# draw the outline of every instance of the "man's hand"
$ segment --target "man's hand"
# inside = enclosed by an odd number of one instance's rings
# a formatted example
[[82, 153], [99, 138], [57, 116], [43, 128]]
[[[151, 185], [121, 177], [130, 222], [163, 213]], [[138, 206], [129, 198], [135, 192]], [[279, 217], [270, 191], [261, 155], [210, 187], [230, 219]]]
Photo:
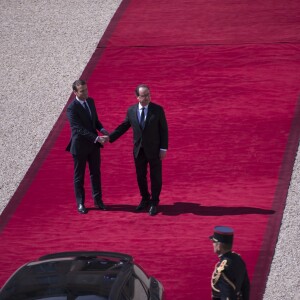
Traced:
[[103, 145], [107, 142], [109, 141], [109, 136], [98, 136], [97, 139], [97, 141]]

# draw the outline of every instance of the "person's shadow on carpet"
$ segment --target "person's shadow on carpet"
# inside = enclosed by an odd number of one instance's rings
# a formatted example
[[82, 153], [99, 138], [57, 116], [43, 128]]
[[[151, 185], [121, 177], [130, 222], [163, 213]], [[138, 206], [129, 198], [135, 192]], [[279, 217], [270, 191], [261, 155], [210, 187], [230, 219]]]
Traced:
[[[251, 207], [235, 207], [213, 206], [202, 206], [198, 203], [184, 202], [176, 202], [173, 204], [163, 204], [159, 205], [158, 212], [164, 215], [171, 216], [175, 216], [183, 214], [188, 214], [190, 213], [195, 215], [208, 216], [236, 215], [253, 214], [263, 214], [268, 215], [276, 213], [274, 210], [270, 210], [266, 209]], [[136, 206], [124, 204], [118, 205], [107, 205], [109, 211], [121, 211], [134, 212]]]
[[160, 205], [159, 210], [162, 214], [172, 216], [191, 213], [192, 214], [204, 216], [213, 216], [232, 215], [255, 214], [273, 214], [276, 212], [273, 210], [264, 209], [252, 207], [237, 207], [239, 206], [234, 207], [214, 206], [200, 206], [202, 205], [197, 203], [183, 202], [176, 202], [172, 205]]

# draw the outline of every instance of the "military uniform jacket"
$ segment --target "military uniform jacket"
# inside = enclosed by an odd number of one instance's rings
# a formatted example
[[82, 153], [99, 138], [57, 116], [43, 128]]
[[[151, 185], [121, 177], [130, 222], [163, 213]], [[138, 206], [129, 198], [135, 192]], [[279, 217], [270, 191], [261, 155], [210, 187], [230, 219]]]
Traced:
[[212, 295], [212, 299], [231, 300], [249, 300], [250, 286], [249, 280], [245, 264], [241, 257], [236, 253], [232, 252], [228, 252], [220, 256], [220, 261], [216, 265], [211, 279]]

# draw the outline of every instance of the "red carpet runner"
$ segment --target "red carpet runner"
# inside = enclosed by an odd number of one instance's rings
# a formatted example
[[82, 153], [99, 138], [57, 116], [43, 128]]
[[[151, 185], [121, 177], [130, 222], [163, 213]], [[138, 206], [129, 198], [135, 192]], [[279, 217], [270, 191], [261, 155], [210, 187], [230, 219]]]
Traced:
[[[187, 1], [133, 0], [123, 2], [82, 77], [88, 79], [90, 95], [96, 100], [100, 118], [107, 130], [113, 130], [124, 118], [127, 107], [136, 101], [133, 92], [136, 85], [143, 82], [151, 87], [153, 101], [164, 106], [169, 124], [170, 146], [164, 165], [164, 183], [159, 216], [132, 213], [140, 199], [136, 183], [132, 155], [132, 135], [128, 133], [115, 143], [107, 145], [102, 152], [102, 175], [104, 199], [110, 210], [106, 212], [90, 209], [88, 215], [79, 215], [76, 210], [72, 181], [73, 169], [71, 155], [63, 151], [71, 135], [64, 111], [37, 158], [1, 218], [1, 257], [0, 286], [20, 264], [50, 252], [83, 249], [117, 251], [131, 254], [151, 274], [158, 278], [165, 286], [167, 300], [186, 299], [210, 299], [210, 275], [217, 258], [208, 239], [215, 225], [230, 225], [236, 230], [235, 249], [245, 259], [252, 284], [252, 299], [261, 299], [277, 238], [299, 136], [299, 115], [298, 98], [300, 82], [300, 64], [299, 45], [300, 25], [296, 17], [300, 12], [300, 1], [262, 1], [248, 2], [191, 0]], [[93, 201], [88, 197], [86, 207], [92, 207]], [[90, 196], [89, 178], [87, 178], [88, 192]]]

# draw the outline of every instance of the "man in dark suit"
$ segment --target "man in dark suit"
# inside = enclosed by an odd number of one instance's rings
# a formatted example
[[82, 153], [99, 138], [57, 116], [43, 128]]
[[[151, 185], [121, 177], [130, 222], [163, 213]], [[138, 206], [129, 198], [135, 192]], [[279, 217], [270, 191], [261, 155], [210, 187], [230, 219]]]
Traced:
[[84, 182], [86, 163], [88, 163], [90, 172], [90, 177], [94, 202], [95, 206], [96, 207], [102, 210], [107, 210], [102, 200], [101, 178], [100, 167], [100, 148], [104, 141], [103, 137], [98, 136], [97, 130], [106, 135], [109, 134], [103, 127], [103, 126], [99, 120], [93, 99], [88, 96], [88, 91], [86, 82], [82, 80], [77, 80], [72, 84], [73, 91], [76, 97], [70, 104], [67, 109], [67, 115], [71, 128], [71, 139], [66, 149], [66, 150], [71, 152], [74, 162], [74, 186], [78, 212], [82, 214], [88, 213], [84, 205], [85, 201], [85, 195]]
[[[166, 156], [166, 152], [168, 147], [168, 127], [164, 111], [162, 107], [151, 102], [150, 91], [146, 85], [142, 84], [136, 88], [135, 93], [139, 103], [129, 107], [125, 120], [109, 135], [109, 141], [113, 142], [126, 132], [131, 126], [133, 130], [133, 139], [134, 147], [133, 151], [138, 185], [142, 199], [136, 210], [138, 212], [148, 208], [150, 205], [149, 214], [153, 217], [157, 212], [157, 208], [162, 187], [162, 160]], [[148, 163], [150, 167], [151, 195], [149, 194], [147, 179], [147, 169]]]
[[216, 265], [211, 279], [212, 295], [212, 299], [217, 300], [249, 300], [250, 289], [250, 285], [245, 263], [238, 253], [232, 252], [233, 236], [233, 229], [225, 226], [216, 226], [214, 229], [214, 234], [209, 238], [212, 240], [214, 252], [219, 256], [219, 261]]

